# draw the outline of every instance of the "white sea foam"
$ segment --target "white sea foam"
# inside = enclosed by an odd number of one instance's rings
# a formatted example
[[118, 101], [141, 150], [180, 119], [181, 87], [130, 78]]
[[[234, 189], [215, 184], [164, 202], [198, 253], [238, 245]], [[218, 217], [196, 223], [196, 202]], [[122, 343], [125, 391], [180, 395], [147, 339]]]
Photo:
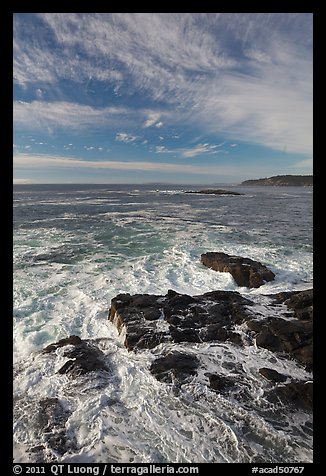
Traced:
[[[61, 462], [208, 462], [237, 462], [254, 461], [264, 445], [267, 460], [281, 454], [284, 461], [298, 462], [306, 452], [305, 461], [312, 460], [308, 450], [302, 451], [286, 428], [296, 428], [298, 414], [290, 414], [283, 431], [276, 430], [264, 417], [264, 413], [278, 421], [277, 413], [273, 414], [271, 404], [258, 406], [264, 391], [270, 385], [258, 377], [258, 368], [270, 361], [269, 365], [294, 378], [309, 378], [309, 374], [296, 366], [294, 362], [281, 360], [267, 350], [259, 354], [254, 347], [239, 348], [231, 345], [201, 344], [179, 344], [178, 349], [192, 353], [205, 362], [207, 371], [215, 373], [217, 367], [221, 375], [232, 376], [232, 369], [241, 362], [246, 378], [244, 384], [235, 390], [234, 399], [216, 394], [201, 383], [208, 380], [205, 374], [199, 371], [199, 378], [184, 385], [181, 396], [170, 387], [158, 382], [149, 372], [149, 366], [155, 355], [161, 355], [164, 346], [160, 345], [153, 353], [145, 352], [137, 354], [129, 353], [112, 338], [97, 339], [96, 343], [107, 355], [107, 366], [115, 371], [89, 378], [81, 377], [76, 380], [54, 373], [65, 361], [62, 349], [58, 349], [56, 356], [36, 354], [17, 364], [16, 386], [18, 399], [17, 410], [19, 417], [15, 425], [16, 438], [21, 445], [45, 443], [38, 434], [30, 414], [31, 408], [37, 406], [37, 399], [59, 397], [70, 414], [65, 427], [70, 439], [75, 442], [75, 448], [61, 458]], [[251, 401], [257, 401], [256, 410], [248, 411], [239, 398], [244, 391], [249, 393]], [[246, 432], [251, 434], [252, 444], [245, 439]], [[303, 425], [307, 418], [302, 412], [300, 418]], [[284, 423], [279, 418], [279, 427]]]

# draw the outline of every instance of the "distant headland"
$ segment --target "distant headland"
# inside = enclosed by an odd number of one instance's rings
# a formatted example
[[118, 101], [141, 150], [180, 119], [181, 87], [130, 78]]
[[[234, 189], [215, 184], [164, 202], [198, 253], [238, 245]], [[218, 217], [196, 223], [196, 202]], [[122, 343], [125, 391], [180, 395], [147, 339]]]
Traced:
[[292, 186], [313, 186], [313, 175], [277, 175], [279, 176], [274, 176], [267, 178], [256, 179], [246, 180], [240, 183], [241, 185], [250, 186]]

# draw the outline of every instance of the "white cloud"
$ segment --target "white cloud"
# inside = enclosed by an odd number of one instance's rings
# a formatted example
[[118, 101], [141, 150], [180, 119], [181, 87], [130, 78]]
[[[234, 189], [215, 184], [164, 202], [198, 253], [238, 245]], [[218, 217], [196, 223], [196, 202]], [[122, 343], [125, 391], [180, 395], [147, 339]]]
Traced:
[[126, 133], [117, 133], [115, 139], [117, 141], [128, 143], [133, 142], [137, 139], [137, 136], [134, 136], [130, 134]]
[[252, 49], [254, 48], [246, 50], [245, 49], [244, 53], [247, 57], [256, 61], [266, 63], [271, 62], [271, 57], [263, 51], [258, 49]]
[[296, 163], [294, 165], [295, 168], [308, 169], [312, 172], [309, 173], [312, 173], [313, 165], [313, 160], [314, 159], [310, 158], [308, 159], [307, 159], [299, 161]]
[[165, 146], [156, 146], [155, 148], [155, 152], [158, 153], [173, 153], [174, 151], [167, 150]]
[[153, 112], [148, 114], [148, 117], [145, 122], [144, 121], [143, 127], [147, 128], [153, 126], [159, 128], [163, 126], [163, 124], [160, 120], [161, 114], [156, 112]]
[[13, 184], [29, 184], [33, 183], [33, 180], [28, 178], [14, 178], [13, 180]]
[[[244, 178], [244, 170], [237, 165], [229, 165], [215, 164], [211, 166], [207, 165], [198, 165], [152, 162], [146, 162], [138, 161], [134, 162], [112, 161], [107, 160], [101, 161], [97, 160], [93, 161], [76, 158], [69, 158], [61, 156], [21, 154], [13, 156], [14, 169], [18, 170], [21, 169], [25, 170], [29, 168], [31, 173], [34, 170], [40, 171], [45, 169], [49, 170], [53, 169], [77, 169], [84, 168], [102, 170], [100, 169], [131, 171], [137, 170], [147, 172], [162, 172], [171, 174], [183, 173], [198, 175], [208, 175], [217, 179], [225, 176], [244, 179], [254, 176], [264, 176], [275, 175], [281, 172], [279, 168], [275, 167], [271, 164], [258, 166], [255, 164], [247, 166], [245, 171], [247, 175]], [[286, 168], [283, 172], [286, 173]]]
[[230, 147], [234, 148], [235, 147], [238, 145], [235, 143], [231, 144], [230, 143]]
[[143, 162], [103, 161], [89, 161], [76, 158], [69, 158], [60, 156], [20, 154], [15, 156], [13, 160], [15, 168], [19, 169], [20, 167], [27, 168], [57, 168], [81, 168], [79, 167], [87, 168], [125, 170], [159, 171], [172, 173], [179, 172], [184, 172], [194, 174], [205, 174], [211, 172], [211, 168], [209, 167], [196, 166], [180, 164], [172, 164], [152, 162]]

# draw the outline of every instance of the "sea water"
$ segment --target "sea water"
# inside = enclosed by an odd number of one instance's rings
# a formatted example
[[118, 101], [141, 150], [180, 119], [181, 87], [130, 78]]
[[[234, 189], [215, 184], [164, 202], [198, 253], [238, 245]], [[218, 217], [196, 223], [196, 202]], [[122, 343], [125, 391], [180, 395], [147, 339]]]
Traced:
[[[29, 449], [43, 441], [35, 420], [36, 403], [43, 398], [59, 398], [69, 413], [65, 426], [66, 435], [73, 442], [70, 451], [55, 456], [49, 447], [48, 460], [66, 462], [242, 462], [259, 461], [312, 462], [311, 416], [303, 411], [293, 411], [278, 419], [262, 398], [264, 384], [258, 374], [259, 367], [268, 366], [295, 378], [308, 380], [312, 376], [293, 361], [282, 358], [266, 350], [248, 346], [242, 349], [232, 344], [179, 344], [178, 348], [202, 357], [210, 370], [227, 375], [231, 363], [239, 362], [245, 370], [248, 390], [254, 403], [250, 408], [238, 398], [229, 398], [206, 389], [204, 374], [182, 386], [181, 392], [157, 381], [149, 371], [150, 363], [163, 351], [163, 344], [152, 350], [135, 353], [126, 351], [115, 327], [108, 321], [109, 301], [119, 293], [139, 293], [166, 294], [169, 289], [193, 295], [215, 290], [236, 290], [253, 301], [263, 295], [312, 287], [312, 187], [256, 187], [222, 186], [244, 194], [220, 196], [184, 193], [200, 187], [169, 185], [19, 185], [14, 188], [14, 389], [15, 414], [14, 427], [15, 461], [36, 461]], [[59, 351], [56, 359], [39, 353], [45, 346], [70, 335], [91, 339], [104, 353], [113, 372], [107, 374], [83, 375], [76, 380], [56, 373], [63, 358]], [[200, 263], [200, 254], [210, 251], [219, 251], [260, 261], [276, 274], [275, 280], [257, 289], [239, 288], [229, 274], [209, 270]]]

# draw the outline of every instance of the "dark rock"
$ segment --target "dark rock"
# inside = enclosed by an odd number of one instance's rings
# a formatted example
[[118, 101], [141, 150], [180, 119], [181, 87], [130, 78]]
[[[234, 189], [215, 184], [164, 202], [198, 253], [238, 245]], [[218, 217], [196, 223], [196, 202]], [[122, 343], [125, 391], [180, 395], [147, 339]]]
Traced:
[[245, 286], [249, 288], [257, 288], [264, 284], [267, 281], [273, 280], [275, 276], [273, 272], [259, 262], [251, 259], [237, 256], [231, 256], [224, 253], [214, 252], [209, 252], [201, 255], [201, 260], [202, 264], [216, 271], [223, 272], [229, 272], [239, 286]]
[[246, 320], [246, 324], [248, 328], [252, 331], [256, 332], [256, 333], [261, 331], [263, 325], [263, 321], [261, 320], [252, 319], [247, 321]]
[[276, 404], [280, 402], [283, 404], [291, 405], [306, 410], [311, 411], [313, 407], [313, 382], [293, 381], [285, 385], [279, 386], [268, 392], [267, 391], [266, 397], [269, 401]]
[[185, 191], [185, 193], [194, 194], [199, 194], [218, 195], [243, 195], [243, 194], [238, 192], [225, 190], [221, 189], [202, 189], [204, 190], [194, 191]]
[[152, 334], [149, 332], [147, 332], [138, 339], [138, 335], [133, 335], [132, 341], [127, 335], [125, 342], [127, 348], [130, 349], [136, 345], [138, 349], [151, 349], [164, 342], [170, 342], [169, 337], [165, 333], [161, 332], [156, 332]]
[[210, 388], [219, 392], [223, 392], [223, 391], [227, 390], [235, 385], [235, 381], [232, 379], [228, 377], [215, 374], [206, 374], [209, 378], [209, 382]]
[[69, 414], [63, 407], [61, 403], [58, 398], [45, 398], [39, 401], [39, 406], [37, 416], [37, 423], [40, 429], [44, 431], [50, 431], [53, 427], [62, 425], [68, 418]]
[[190, 376], [196, 375], [196, 370], [199, 364], [199, 361], [196, 356], [184, 353], [178, 352], [172, 352], [163, 357], [156, 359], [152, 364], [150, 368], [151, 373], [160, 381], [167, 383], [172, 383], [176, 380], [182, 383]]
[[[112, 299], [109, 318], [118, 329], [119, 335], [125, 329], [125, 337], [124, 344], [129, 350], [145, 348], [152, 348], [163, 342], [204, 342], [229, 340], [242, 346], [241, 336], [233, 330], [234, 324], [240, 324], [250, 317], [246, 307], [252, 302], [244, 298], [239, 293], [224, 291], [216, 291], [193, 297], [170, 290], [166, 296], [155, 296], [144, 295], [144, 299], [140, 296], [120, 295]], [[165, 325], [166, 330], [162, 332], [162, 324]], [[152, 319], [148, 319], [149, 315]]]
[[42, 451], [44, 451], [46, 449], [44, 445], [36, 445], [36, 446], [29, 448], [28, 451], [32, 453], [36, 453]]
[[198, 343], [202, 341], [199, 337], [198, 332], [197, 331], [191, 328], [186, 328], [184, 329], [173, 326], [170, 326], [170, 331], [173, 342], [177, 343], [184, 342], [196, 342]]
[[55, 351], [58, 347], [73, 346], [73, 348], [65, 349], [64, 356], [70, 359], [58, 370], [58, 374], [68, 374], [74, 377], [93, 371], [101, 370], [108, 371], [107, 366], [103, 363], [104, 354], [96, 347], [76, 336], [70, 336], [70, 337], [62, 339], [56, 343], [48, 345], [43, 351], [43, 353], [49, 353]]
[[159, 304], [159, 298], [162, 296], [148, 295], [139, 295], [121, 294], [111, 300], [109, 319], [117, 327], [119, 335], [125, 327], [127, 331], [124, 344], [130, 351], [136, 347], [141, 348], [153, 348], [161, 342], [166, 342], [166, 335], [161, 332], [155, 332], [157, 328], [157, 321], [161, 316], [161, 307]]
[[274, 382], [284, 382], [287, 380], [287, 376], [281, 374], [275, 370], [274, 369], [266, 368], [260, 368], [258, 372], [268, 380]]
[[[65, 430], [65, 424], [70, 414], [70, 412], [65, 409], [58, 398], [46, 398], [39, 401], [39, 405], [36, 409], [36, 423], [40, 434], [44, 435], [48, 446], [52, 448], [58, 454], [62, 455], [66, 452], [68, 448], [73, 446], [74, 442], [67, 438]], [[30, 449], [30, 451], [39, 452], [43, 450], [43, 445], [38, 445]]]
[[81, 338], [77, 336], [73, 335], [66, 338], [62, 339], [55, 343], [49, 345], [43, 349], [43, 353], [49, 353], [55, 351], [57, 348], [69, 345], [73, 345], [75, 346], [81, 344], [82, 342]]
[[[287, 320], [279, 318], [272, 318], [267, 321], [255, 321], [256, 326], [255, 329], [257, 333], [256, 338], [256, 344], [261, 347], [266, 348], [272, 351], [283, 352], [289, 353], [300, 362], [306, 366], [307, 370], [311, 370], [313, 362], [313, 334], [312, 321], [299, 321]], [[258, 332], [257, 328], [260, 322], [262, 324]]]
[[309, 289], [302, 291], [296, 291], [279, 293], [272, 296], [275, 301], [280, 304], [283, 303], [291, 310], [293, 311], [293, 316], [301, 320], [312, 320], [313, 316], [313, 289]]
[[58, 370], [58, 373], [63, 374], [68, 374], [74, 377], [77, 377], [86, 373], [93, 371], [108, 371], [107, 366], [103, 363], [104, 354], [96, 347], [91, 345], [84, 341], [82, 343], [74, 347], [74, 349], [70, 350], [65, 353], [65, 356], [70, 359]]
[[[279, 317], [262, 318], [262, 310], [257, 313], [259, 318], [255, 318], [255, 309], [253, 303], [236, 292], [226, 291], [214, 291], [195, 296], [189, 296], [169, 290], [166, 296], [149, 295], [141, 296], [120, 295], [112, 300], [109, 318], [116, 326], [120, 334], [125, 328], [125, 337], [124, 344], [130, 350], [134, 349], [155, 348], [159, 343], [204, 342], [223, 342], [228, 341], [240, 346], [245, 344], [243, 340], [255, 338], [257, 345], [275, 352], [280, 352], [296, 359], [310, 372], [313, 363], [312, 320], [286, 319]], [[274, 303], [290, 302], [290, 306], [303, 306], [310, 303], [311, 292], [297, 292], [270, 296], [271, 302], [270, 306], [274, 306], [279, 315], [286, 317], [287, 313], [283, 309], [276, 307]], [[236, 325], [240, 325], [246, 321], [249, 332], [246, 336], [237, 331]], [[264, 296], [264, 305], [268, 311], [268, 305]], [[147, 319], [149, 315], [153, 320]]]

